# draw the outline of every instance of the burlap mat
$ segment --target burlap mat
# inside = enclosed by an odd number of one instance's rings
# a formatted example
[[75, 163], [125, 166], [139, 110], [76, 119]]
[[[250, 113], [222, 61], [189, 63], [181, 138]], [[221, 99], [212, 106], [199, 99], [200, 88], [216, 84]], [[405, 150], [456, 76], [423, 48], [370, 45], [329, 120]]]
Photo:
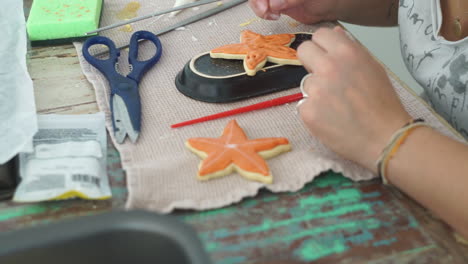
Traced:
[[[372, 179], [375, 175], [350, 161], [343, 160], [309, 135], [296, 113], [295, 103], [234, 116], [250, 138], [271, 137], [286, 137], [290, 140], [293, 150], [267, 161], [274, 177], [274, 184], [266, 185], [249, 181], [235, 173], [222, 178], [205, 182], [197, 182], [196, 175], [200, 159], [185, 148], [184, 143], [190, 137], [218, 137], [230, 119], [226, 118], [177, 129], [170, 129], [171, 124], [215, 113], [273, 98], [299, 92], [298, 88], [240, 102], [227, 104], [212, 104], [196, 101], [186, 97], [177, 91], [174, 82], [175, 76], [192, 57], [198, 54], [228, 43], [237, 43], [241, 30], [248, 29], [263, 34], [269, 34], [303, 32], [313, 32], [318, 26], [299, 25], [289, 18], [285, 17], [276, 22], [272, 22], [255, 19], [255, 15], [245, 3], [229, 10], [187, 26], [183, 29], [171, 32], [160, 37], [163, 45], [163, 54], [159, 63], [147, 73], [140, 85], [140, 92], [142, 100], [142, 131], [137, 145], [127, 142], [123, 145], [115, 144], [121, 155], [123, 167], [127, 173], [129, 196], [126, 204], [128, 208], [142, 208], [167, 213], [176, 208], [207, 209], [225, 206], [257, 193], [260, 188], [265, 187], [273, 192], [292, 191], [298, 190], [322, 172], [332, 169], [354, 180]], [[114, 40], [117, 45], [127, 44], [131, 34], [135, 31], [143, 29], [155, 32], [186, 17], [191, 16], [207, 8], [213, 8], [214, 4], [196, 10], [190, 9], [173, 18], [166, 16], [151, 19], [132, 25], [132, 32], [125, 32], [129, 27], [102, 32], [101, 35], [107, 36]], [[456, 137], [455, 133], [444, 123], [439, 120], [424, 103], [392, 78], [394, 86], [409, 112], [415, 117], [423, 117], [437, 129], [448, 135]], [[109, 90], [108, 83], [100, 73], [81, 57], [81, 43], [75, 43], [78, 51], [83, 72], [95, 88], [99, 108], [107, 114], [107, 126], [112, 136], [112, 130], [109, 107]], [[116, 15], [131, 1], [116, 0], [105, 2], [101, 25], [108, 25], [121, 21]], [[137, 15], [143, 15], [171, 7], [172, 1], [139, 0], [141, 6]], [[123, 50], [120, 62], [121, 69], [127, 69], [127, 52]], [[143, 44], [139, 51], [143, 55], [153, 52], [153, 48], [147, 44]], [[331, 26], [331, 24], [323, 24], [319, 26]]]

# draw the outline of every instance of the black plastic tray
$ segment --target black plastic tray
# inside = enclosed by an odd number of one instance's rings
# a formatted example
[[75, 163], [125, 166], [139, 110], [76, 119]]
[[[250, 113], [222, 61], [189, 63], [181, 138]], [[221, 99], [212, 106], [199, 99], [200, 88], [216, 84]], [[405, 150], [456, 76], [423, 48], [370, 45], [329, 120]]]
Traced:
[[0, 200], [3, 200], [8, 199], [12, 197], [17, 184], [18, 170], [18, 156], [16, 156], [4, 164], [0, 164]]
[[0, 264], [27, 264], [36, 263], [59, 264], [126, 264], [130, 263], [147, 264], [208, 264], [212, 263], [203, 249], [202, 245], [195, 232], [188, 226], [169, 216], [162, 216], [141, 211], [130, 211], [126, 212], [114, 212], [79, 218], [38, 227], [0, 234]]
[[[208, 51], [191, 59], [177, 76], [175, 82], [177, 89], [183, 94], [196, 100], [212, 103], [222, 103], [231, 102], [297, 87], [299, 86], [302, 79], [307, 73], [306, 69], [302, 66], [286, 65], [278, 65], [270, 63], [266, 64], [263, 70], [258, 71], [255, 76], [248, 76], [245, 72], [242, 60], [212, 59]], [[312, 39], [312, 34], [308, 33], [296, 33], [295, 41], [289, 47], [296, 49], [303, 41]]]

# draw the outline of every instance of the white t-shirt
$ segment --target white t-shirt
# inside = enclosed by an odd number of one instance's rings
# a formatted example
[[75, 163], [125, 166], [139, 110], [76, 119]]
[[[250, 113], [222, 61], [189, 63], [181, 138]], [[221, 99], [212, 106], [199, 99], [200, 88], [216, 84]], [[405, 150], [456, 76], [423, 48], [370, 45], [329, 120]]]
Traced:
[[425, 90], [424, 97], [440, 115], [444, 118], [468, 140], [468, 100], [467, 96], [468, 78], [468, 38], [457, 41], [448, 41], [439, 35], [442, 22], [442, 15], [440, 5], [440, 0], [400, 0], [398, 18], [400, 29], [401, 50], [404, 61], [409, 71]]

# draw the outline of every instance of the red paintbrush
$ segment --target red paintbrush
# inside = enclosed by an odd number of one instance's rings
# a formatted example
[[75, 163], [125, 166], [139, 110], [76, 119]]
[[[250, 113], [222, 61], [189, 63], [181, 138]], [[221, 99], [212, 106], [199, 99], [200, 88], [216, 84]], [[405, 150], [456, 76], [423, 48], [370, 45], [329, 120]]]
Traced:
[[271, 107], [293, 102], [301, 100], [303, 97], [303, 93], [297, 93], [295, 94], [289, 95], [262, 102], [251, 105], [238, 108], [203, 117], [171, 125], [171, 128], [175, 128], [194, 124], [212, 120], [234, 115], [238, 114], [252, 111]]

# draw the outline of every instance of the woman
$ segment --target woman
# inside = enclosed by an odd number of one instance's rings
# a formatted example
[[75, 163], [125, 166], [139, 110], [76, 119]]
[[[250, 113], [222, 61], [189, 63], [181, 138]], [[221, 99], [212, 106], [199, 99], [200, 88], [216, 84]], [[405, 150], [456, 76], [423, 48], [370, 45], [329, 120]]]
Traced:
[[[318, 29], [312, 41], [304, 42], [298, 49], [298, 56], [308, 71], [314, 73], [306, 78], [303, 87], [307, 98], [298, 106], [301, 117], [312, 134], [340, 155], [384, 176], [384, 180], [400, 189], [437, 214], [466, 238], [468, 233], [468, 146], [444, 136], [427, 126], [412, 127], [415, 123], [407, 124], [411, 117], [404, 109], [393, 89], [384, 69], [365, 49], [349, 38], [340, 27], [332, 29]], [[375, 26], [400, 26], [402, 55], [409, 70], [418, 82], [424, 87], [427, 98], [437, 112], [453, 125], [468, 140], [468, 101], [466, 97], [468, 76], [468, 1], [462, 0], [362, 0], [249, 0], [249, 4], [259, 17], [272, 20], [278, 19], [281, 14], [287, 15], [301, 22], [310, 24], [322, 21], [339, 20], [350, 23]]]

